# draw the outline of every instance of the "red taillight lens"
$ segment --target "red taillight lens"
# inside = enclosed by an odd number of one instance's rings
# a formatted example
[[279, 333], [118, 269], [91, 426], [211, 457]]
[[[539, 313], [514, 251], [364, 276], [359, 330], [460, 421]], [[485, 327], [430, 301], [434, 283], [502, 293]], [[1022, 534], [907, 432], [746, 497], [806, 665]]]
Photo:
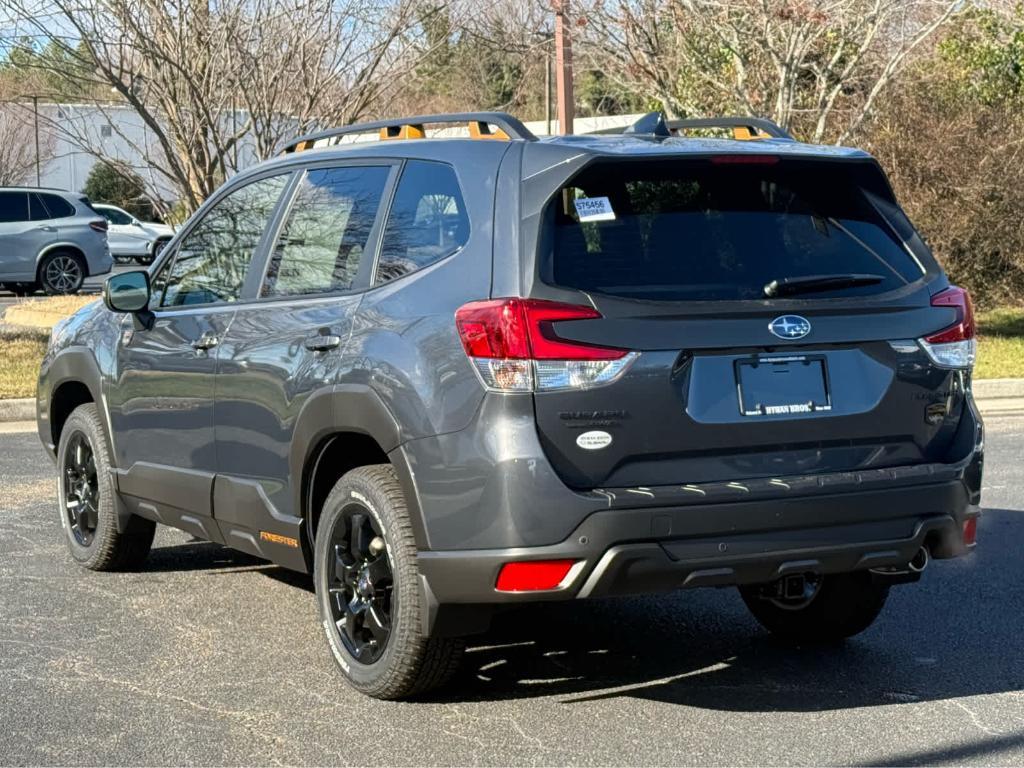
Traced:
[[548, 561], [516, 562], [504, 564], [498, 576], [496, 586], [497, 591], [506, 592], [515, 592], [549, 590], [557, 588], [565, 578], [576, 561], [570, 560], [552, 560]]
[[627, 350], [592, 345], [560, 339], [554, 332], [552, 324], [556, 322], [602, 318], [594, 308], [540, 300], [509, 298], [468, 303], [456, 311], [456, 325], [465, 350], [470, 357], [486, 359], [543, 360], [616, 360], [626, 356]]
[[977, 517], [972, 517], [965, 521], [963, 525], [963, 542], [965, 546], [970, 546], [976, 543], [977, 533]]
[[972, 304], [967, 290], [956, 286], [952, 286], [931, 297], [931, 305], [937, 307], [951, 307], [956, 309], [958, 313], [957, 320], [955, 324], [937, 333], [925, 337], [925, 341], [931, 344], [941, 344], [969, 340], [975, 337], [975, 324]]
[[106, 233], [108, 230], [108, 221], [105, 219], [100, 219], [96, 220], [89, 221], [89, 225], [94, 231]]

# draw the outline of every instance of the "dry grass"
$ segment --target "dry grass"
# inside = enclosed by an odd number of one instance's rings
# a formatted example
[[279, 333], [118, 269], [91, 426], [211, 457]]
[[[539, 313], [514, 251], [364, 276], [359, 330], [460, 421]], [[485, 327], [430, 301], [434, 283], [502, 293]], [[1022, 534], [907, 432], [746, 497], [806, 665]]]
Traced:
[[0, 399], [32, 397], [35, 393], [40, 363], [47, 346], [47, 340], [30, 334], [14, 336], [0, 337], [0, 353], [4, 364], [0, 368]]
[[1024, 309], [1016, 308], [1004, 308], [978, 314], [979, 336], [978, 358], [975, 371], [975, 378], [1024, 378]]
[[94, 296], [71, 295], [50, 297], [43, 299], [33, 299], [21, 301], [9, 307], [4, 315], [4, 321], [9, 324], [42, 328], [48, 328], [61, 319], [72, 314], [84, 306], [98, 299]]

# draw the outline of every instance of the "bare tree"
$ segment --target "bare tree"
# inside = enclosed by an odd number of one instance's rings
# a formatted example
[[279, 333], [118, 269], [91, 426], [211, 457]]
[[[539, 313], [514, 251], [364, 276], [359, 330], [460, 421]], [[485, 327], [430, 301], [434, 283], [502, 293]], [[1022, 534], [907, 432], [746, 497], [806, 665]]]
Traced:
[[611, 73], [622, 82], [652, 95], [673, 115], [735, 110], [769, 116], [787, 128], [799, 127], [814, 141], [848, 139], [872, 113], [878, 97], [905, 67], [911, 54], [964, 4], [959, 0], [593, 0], [586, 8], [589, 32], [584, 50], [593, 58], [605, 61]]
[[[14, 186], [34, 181], [37, 162], [35, 132], [30, 107], [15, 103], [0, 103], [0, 186]], [[40, 165], [45, 165], [52, 156], [53, 140], [49, 132], [43, 131], [40, 135], [39, 147], [40, 155], [38, 159]]]
[[[284, 138], [320, 123], [355, 120], [365, 115], [393, 82], [404, 61], [401, 55], [412, 14], [400, 0], [228, 0], [59, 0], [10, 0], [21, 31], [60, 46], [65, 57], [76, 62], [75, 73], [91, 72], [96, 85], [107, 90], [112, 99], [92, 99], [82, 108], [66, 111], [58, 127], [75, 144], [103, 159], [133, 167], [192, 211], [241, 163], [267, 157]], [[108, 157], [108, 147], [94, 135], [97, 122], [106, 125], [133, 157]], [[50, 34], [54, 27], [71, 32], [66, 38]], [[125, 128], [124, 108], [135, 116]]]

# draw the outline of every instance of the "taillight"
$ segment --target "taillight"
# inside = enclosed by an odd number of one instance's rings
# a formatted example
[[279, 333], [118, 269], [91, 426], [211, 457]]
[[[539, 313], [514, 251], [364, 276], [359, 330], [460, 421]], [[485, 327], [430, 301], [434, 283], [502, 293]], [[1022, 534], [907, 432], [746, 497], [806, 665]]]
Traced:
[[555, 334], [553, 323], [601, 318], [600, 313], [590, 307], [529, 299], [507, 298], [468, 303], [455, 312], [456, 326], [465, 351], [474, 364], [484, 384], [490, 389], [507, 392], [589, 388], [607, 383], [621, 374], [636, 359], [637, 353], [617, 348], [566, 340]]
[[965, 546], [971, 546], [975, 544], [977, 540], [977, 517], [972, 517], [963, 522], [963, 542]]
[[108, 233], [108, 221], [105, 219], [97, 219], [89, 222], [89, 226], [95, 231], [104, 233]]
[[503, 592], [516, 592], [550, 590], [558, 588], [565, 580], [576, 561], [570, 560], [553, 560], [549, 561], [533, 561], [506, 563], [502, 568], [498, 576], [495, 590]]
[[921, 339], [920, 343], [934, 363], [940, 366], [950, 368], [972, 368], [976, 354], [975, 323], [972, 305], [968, 292], [962, 288], [953, 286], [938, 293], [931, 298], [931, 305], [937, 307], [949, 307], [956, 310], [957, 318], [953, 325]]

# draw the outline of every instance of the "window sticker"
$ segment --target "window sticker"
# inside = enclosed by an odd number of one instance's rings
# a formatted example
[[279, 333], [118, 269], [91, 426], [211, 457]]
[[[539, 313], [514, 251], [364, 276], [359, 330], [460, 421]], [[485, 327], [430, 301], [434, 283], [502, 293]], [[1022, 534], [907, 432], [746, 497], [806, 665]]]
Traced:
[[608, 197], [602, 196], [603, 197], [583, 198], [574, 199], [574, 203], [580, 222], [615, 220], [616, 216]]

